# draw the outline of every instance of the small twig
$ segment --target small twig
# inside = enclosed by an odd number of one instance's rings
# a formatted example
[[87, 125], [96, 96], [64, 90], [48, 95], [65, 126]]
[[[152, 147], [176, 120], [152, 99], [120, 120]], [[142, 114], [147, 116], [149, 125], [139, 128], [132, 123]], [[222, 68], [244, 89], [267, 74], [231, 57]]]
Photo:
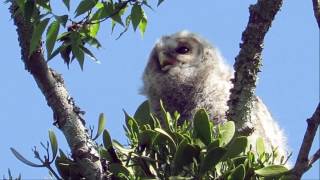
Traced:
[[310, 168], [313, 164], [313, 163], [317, 161], [320, 157], [320, 149], [318, 149], [316, 153], [310, 158], [308, 165]]
[[53, 175], [57, 180], [61, 180], [61, 178], [59, 176], [53, 169], [50, 165], [49, 163], [46, 167], [48, 168], [48, 169]]
[[310, 166], [310, 162], [314, 163], [318, 158], [319, 160], [319, 149], [317, 152], [311, 159], [312, 160], [308, 160], [309, 153], [316, 133], [319, 126], [320, 120], [320, 102], [311, 118], [307, 119], [308, 126], [307, 127], [302, 144], [300, 148], [299, 152], [294, 168], [292, 169], [292, 173], [295, 177], [296, 179], [300, 179], [304, 173], [308, 170]]
[[319, 29], [320, 27], [320, 0], [312, 0], [313, 4], [313, 7], [314, 15], [317, 21], [318, 27]]
[[107, 19], [111, 18], [117, 14], [123, 9], [127, 6], [127, 4], [135, 0], [128, 0], [126, 1], [121, 2], [121, 6], [118, 7], [117, 10], [112, 13], [108, 16], [102, 19], [90, 22], [87, 22], [86, 20], [86, 24], [95, 24], [100, 23], [107, 20]]

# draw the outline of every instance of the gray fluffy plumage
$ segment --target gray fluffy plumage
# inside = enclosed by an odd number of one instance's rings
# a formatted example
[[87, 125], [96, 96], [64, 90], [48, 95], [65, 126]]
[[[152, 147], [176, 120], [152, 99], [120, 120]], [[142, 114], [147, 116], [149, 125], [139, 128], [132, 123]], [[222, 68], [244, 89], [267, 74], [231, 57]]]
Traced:
[[[152, 51], [143, 75], [143, 79], [144, 85], [142, 89], [142, 94], [146, 95], [150, 102], [151, 108], [155, 114], [159, 115], [160, 111], [160, 99], [162, 100], [167, 110], [172, 113], [177, 110], [181, 115], [181, 120], [191, 120], [196, 111], [201, 108], [206, 109], [209, 113], [211, 119], [218, 123], [222, 123], [226, 121], [226, 112], [228, 109], [227, 103], [230, 94], [230, 90], [233, 86], [230, 80], [233, 76], [233, 71], [231, 67], [225, 64], [224, 60], [217, 49], [211, 46], [207, 41], [195, 34], [187, 31], [183, 31], [167, 36], [163, 36], [156, 44]], [[287, 150], [286, 145], [286, 138], [276, 122], [273, 119], [267, 108], [259, 98], [255, 97], [253, 103], [253, 108], [251, 112], [251, 118], [255, 131], [250, 138], [255, 140], [258, 136], [263, 137], [268, 147], [277, 147], [281, 155], [285, 155]]]

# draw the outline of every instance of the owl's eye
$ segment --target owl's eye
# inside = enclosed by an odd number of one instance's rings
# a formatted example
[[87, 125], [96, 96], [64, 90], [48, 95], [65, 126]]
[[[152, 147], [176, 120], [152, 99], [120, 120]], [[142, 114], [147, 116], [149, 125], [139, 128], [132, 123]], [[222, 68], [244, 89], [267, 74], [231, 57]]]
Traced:
[[175, 51], [180, 54], [185, 54], [189, 52], [191, 50], [187, 47], [185, 46], [181, 46], [177, 48], [176, 47]]

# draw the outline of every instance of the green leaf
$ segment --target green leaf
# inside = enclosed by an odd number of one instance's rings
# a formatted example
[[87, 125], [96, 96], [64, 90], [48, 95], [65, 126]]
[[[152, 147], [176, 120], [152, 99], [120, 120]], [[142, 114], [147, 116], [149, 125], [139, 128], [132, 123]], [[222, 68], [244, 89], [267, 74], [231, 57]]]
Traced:
[[131, 19], [134, 31], [135, 31], [138, 26], [139, 25], [141, 20], [143, 17], [143, 11], [141, 7], [141, 6], [136, 3], [137, 4], [134, 4], [131, 10]]
[[94, 136], [93, 140], [96, 140], [102, 133], [104, 129], [105, 125], [106, 122], [105, 117], [103, 113], [100, 113], [99, 118], [97, 133], [95, 137]]
[[246, 148], [248, 144], [248, 140], [246, 136], [239, 136], [241, 137], [236, 137], [232, 143], [227, 147], [227, 151], [223, 158], [223, 160], [225, 160], [233, 158], [240, 154], [240, 153], [245, 152]]
[[148, 100], [145, 101], [139, 106], [134, 115], [134, 119], [136, 120], [139, 125], [140, 126], [144, 126], [142, 125], [149, 124], [153, 129], [154, 127], [153, 121], [150, 115], [150, 106]]
[[80, 47], [79, 49], [79, 46], [72, 45], [72, 52], [73, 54], [76, 58], [79, 63], [80, 66], [83, 71], [84, 61], [84, 53]]
[[212, 129], [211, 131], [209, 120], [210, 122], [208, 115], [204, 109], [201, 109], [197, 111], [194, 117], [194, 132], [196, 136], [197, 137], [206, 145], [208, 145], [212, 140]]
[[233, 121], [229, 121], [223, 124], [219, 125], [219, 129], [220, 135], [221, 145], [224, 146], [228, 144], [232, 139], [234, 137], [235, 131], [235, 125]]
[[25, 0], [14, 0], [17, 5], [18, 5], [19, 9], [22, 9], [23, 10], [25, 6]]
[[264, 143], [263, 138], [259, 137], [258, 139], [257, 137], [256, 144], [256, 151], [259, 155], [263, 155], [261, 154], [265, 153], [265, 147]]
[[108, 149], [112, 148], [112, 142], [111, 137], [108, 131], [105, 129], [103, 132], [103, 143], [105, 148]]
[[47, 58], [48, 60], [50, 56], [51, 58], [51, 54], [54, 47], [55, 43], [57, 39], [58, 34], [60, 25], [58, 21], [53, 21], [49, 26], [47, 30], [46, 37], [46, 44], [47, 54]]
[[36, 3], [47, 11], [51, 12], [50, 2], [47, 0], [37, 0]]
[[235, 166], [237, 166], [241, 164], [244, 164], [245, 162], [246, 159], [247, 161], [247, 156], [245, 155], [241, 156], [238, 156], [234, 158], [232, 158], [232, 160]]
[[13, 148], [11, 147], [10, 149], [11, 151], [17, 159], [18, 159], [22, 162], [32, 167], [44, 167], [44, 165], [42, 165], [36, 164], [26, 159], [18, 152]]
[[31, 42], [30, 43], [29, 56], [33, 55], [32, 54], [36, 49], [40, 42], [41, 38], [42, 35], [46, 27], [47, 26], [50, 19], [51, 18], [47, 18], [45, 19], [35, 26], [35, 28], [32, 34]]
[[138, 135], [139, 133], [139, 126], [136, 120], [130, 116], [128, 115], [126, 111], [124, 111], [125, 115], [126, 124], [130, 131], [135, 134]]
[[219, 163], [221, 159], [224, 155], [226, 153], [226, 149], [221, 147], [216, 148], [212, 149], [211, 149], [204, 158], [200, 165], [200, 174], [202, 175], [208, 171], [212, 169]]
[[82, 42], [80, 33], [78, 32], [72, 31], [70, 35], [72, 45], [71, 43], [71, 49], [74, 56], [75, 58], [76, 56], [77, 61], [78, 61], [81, 68], [83, 71], [84, 57], [84, 53], [82, 49], [79, 47], [82, 46]]
[[288, 172], [288, 170], [285, 166], [279, 165], [271, 165], [257, 170], [255, 170], [255, 173], [261, 176], [266, 177], [270, 177], [279, 176], [287, 172]]
[[90, 50], [85, 47], [80, 45], [80, 47], [83, 51], [85, 54], [86, 54], [97, 63], [101, 63], [100, 62], [94, 55]]
[[92, 37], [96, 37], [97, 34], [99, 30], [100, 25], [101, 24], [97, 22], [95, 23], [90, 25], [89, 28], [89, 35]]
[[245, 176], [245, 168], [243, 164], [241, 164], [238, 166], [234, 169], [233, 169], [227, 179], [230, 180], [244, 180]]
[[208, 151], [212, 150], [211, 149], [219, 147], [220, 143], [220, 140], [218, 139], [213, 140], [209, 145], [208, 143], [207, 150]]
[[68, 11], [70, 10], [70, 0], [63, 0], [64, 5], [67, 7]]
[[114, 140], [112, 144], [114, 148], [118, 149], [118, 150], [122, 152], [120, 153], [123, 153], [127, 155], [130, 153], [134, 152], [134, 149], [128, 149], [123, 147], [123, 145], [121, 145], [118, 141]]
[[36, 9], [35, 2], [32, 0], [27, 0], [24, 5], [24, 11], [23, 9], [24, 15], [24, 17], [26, 22], [30, 22], [31, 18], [33, 14]]
[[139, 26], [139, 30], [142, 37], [143, 37], [146, 30], [147, 24], [147, 17], [145, 13], [143, 11], [143, 16], [140, 22], [138, 28]]
[[[126, 9], [126, 5], [125, 7], [122, 3], [118, 4], [120, 3], [115, 3], [113, 9], [112, 13], [115, 13], [116, 14], [112, 14], [111, 19], [112, 17], [112, 21], [113, 20], [123, 26], [125, 25], [123, 23], [121, 17], [124, 13]], [[119, 11], [120, 12], [116, 13], [115, 12]]]
[[96, 6], [97, 1], [95, 0], [82, 0], [79, 4], [75, 11], [76, 15], [75, 17], [76, 17], [85, 13], [93, 8], [94, 8], [95, 4]]
[[56, 15], [54, 16], [57, 21], [62, 25], [65, 27], [68, 20], [68, 15], [65, 15], [59, 16]]
[[57, 55], [63, 47], [63, 45], [60, 46], [52, 52], [51, 56], [46, 60], [49, 61]]
[[174, 170], [174, 174], [177, 175], [181, 173], [183, 166], [190, 165], [188, 164], [192, 163], [194, 158], [197, 159], [198, 159], [200, 152], [200, 148], [195, 148], [197, 147], [190, 145], [192, 144], [188, 144], [188, 142], [185, 138], [179, 145], [176, 152], [174, 156], [173, 163]]
[[165, 0], [158, 0], [158, 2], [157, 6], [158, 6]]
[[172, 121], [172, 119], [170, 113], [166, 111], [166, 110], [162, 101], [163, 100], [160, 100], [160, 104], [161, 112], [162, 117], [159, 118], [162, 119], [162, 124], [163, 122], [164, 127], [166, 130], [170, 130], [170, 128], [169, 128]]
[[100, 153], [101, 158], [103, 158], [110, 162], [114, 161], [113, 160], [109, 152], [107, 152], [109, 151], [104, 148], [100, 148], [99, 151], [99, 155]]
[[157, 135], [157, 134], [158, 133], [153, 130], [148, 129], [146, 130], [141, 132], [140, 136], [139, 137], [139, 145], [141, 146], [145, 146], [150, 147], [152, 145], [153, 141]]
[[58, 145], [56, 136], [54, 132], [55, 131], [49, 130], [49, 138], [52, 152], [53, 156], [52, 154], [53, 158], [52, 156], [52, 161], [54, 160], [57, 154], [58, 149]]
[[109, 164], [109, 170], [112, 174], [119, 175], [117, 174], [122, 173], [126, 175], [127, 176], [131, 175], [130, 174], [130, 172], [126, 167], [119, 163], [113, 163]]
[[167, 139], [167, 146], [168, 144], [171, 150], [171, 152], [175, 152], [176, 150], [176, 144], [172, 137], [165, 131], [164, 130], [159, 128], [155, 128], [154, 130], [159, 133], [156, 137], [154, 141], [156, 143], [165, 143]]

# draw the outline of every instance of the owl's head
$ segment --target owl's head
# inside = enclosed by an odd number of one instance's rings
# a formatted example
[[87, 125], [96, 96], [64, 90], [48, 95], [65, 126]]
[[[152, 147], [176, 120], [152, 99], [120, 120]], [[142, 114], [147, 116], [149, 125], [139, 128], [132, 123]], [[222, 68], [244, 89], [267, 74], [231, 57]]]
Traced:
[[142, 90], [142, 94], [149, 94], [153, 92], [162, 90], [167, 91], [177, 88], [182, 91], [198, 84], [200, 85], [210, 77], [208, 76], [217, 74], [217, 77], [222, 76], [228, 72], [229, 72], [229, 68], [225, 65], [221, 56], [218, 50], [210, 45], [206, 40], [195, 34], [187, 31], [182, 31], [174, 34], [161, 37], [156, 43], [152, 51], [143, 75], [144, 86]]
[[189, 68], [193, 66], [197, 66], [205, 60], [204, 58], [205, 48], [209, 47], [211, 48], [209, 44], [205, 40], [194, 34], [190, 32], [186, 31], [181, 31], [169, 36], [163, 36], [156, 44], [151, 54], [153, 63], [157, 67], [159, 71], [165, 72], [173, 70], [179, 68], [177, 69]]

